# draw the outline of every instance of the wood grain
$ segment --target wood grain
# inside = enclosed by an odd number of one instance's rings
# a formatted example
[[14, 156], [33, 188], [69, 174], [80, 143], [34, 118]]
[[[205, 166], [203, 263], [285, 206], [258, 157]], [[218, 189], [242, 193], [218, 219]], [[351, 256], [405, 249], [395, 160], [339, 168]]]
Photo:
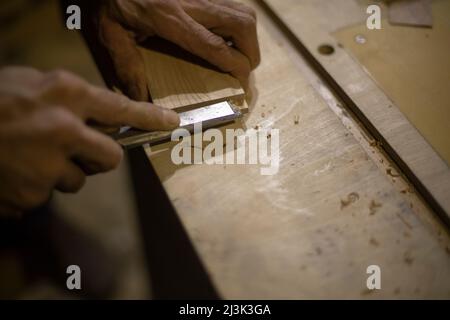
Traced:
[[[344, 111], [339, 111], [342, 121], [313, 87], [320, 80], [316, 77], [310, 80], [306, 78], [309, 68], [307, 63], [256, 2], [245, 1], [257, 10], [259, 34], [262, 53], [262, 63], [254, 75], [254, 100], [243, 124], [244, 128], [275, 128], [281, 131], [280, 142], [281, 161], [278, 175], [262, 177], [259, 165], [195, 165], [175, 166], [170, 159], [171, 145], [162, 145], [155, 148], [146, 148], [149, 158], [157, 172], [212, 280], [222, 296], [229, 299], [292, 298], [443, 298], [450, 298], [450, 260], [448, 250], [450, 239], [445, 229], [434, 217], [413, 191], [399, 192], [409, 187], [389, 163], [389, 175], [379, 169], [379, 165], [387, 160], [379, 160], [375, 150], [360, 134], [350, 132], [351, 121]], [[382, 268], [382, 290], [368, 292], [366, 285], [366, 268], [374, 263]]]
[[154, 103], [163, 107], [179, 111], [183, 111], [208, 104], [231, 99], [242, 102], [245, 94], [238, 80], [228, 74], [220, 72], [200, 59], [193, 56], [187, 52], [161, 39], [154, 38], [149, 41], [148, 47], [140, 49], [145, 65], [148, 83], [148, 88]]

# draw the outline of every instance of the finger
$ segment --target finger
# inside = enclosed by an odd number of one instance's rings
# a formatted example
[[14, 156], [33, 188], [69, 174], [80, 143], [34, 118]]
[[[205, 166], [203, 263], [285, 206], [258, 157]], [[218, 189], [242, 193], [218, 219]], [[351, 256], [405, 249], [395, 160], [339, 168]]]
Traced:
[[[226, 38], [231, 38], [235, 47], [249, 59], [253, 69], [259, 65], [260, 61], [260, 53], [258, 39], [257, 35], [256, 20], [254, 16], [244, 11], [234, 9], [232, 6], [224, 6], [204, 0], [199, 5], [198, 1], [185, 7], [186, 12], [196, 21], [212, 31], [216, 34]], [[230, 4], [226, 0], [225, 4]]]
[[173, 129], [179, 126], [179, 117], [177, 113], [171, 110], [159, 107], [149, 103], [133, 101], [122, 95], [114, 93], [110, 91], [94, 87], [90, 87], [86, 95], [90, 107], [86, 109], [86, 119], [94, 120], [100, 124], [110, 126], [121, 126], [125, 125], [144, 130], [168, 130]]
[[149, 97], [144, 65], [142, 58], [137, 48], [137, 45], [133, 35], [122, 27], [119, 23], [109, 17], [108, 13], [102, 12], [100, 16], [99, 31], [100, 41], [109, 54], [113, 64], [119, 88], [122, 92], [131, 98], [138, 101], [148, 101]]
[[79, 191], [85, 183], [86, 178], [85, 174], [78, 166], [68, 159], [64, 169], [59, 180], [56, 185], [56, 189], [62, 192], [73, 193]]
[[217, 20], [221, 20], [222, 25], [212, 29], [213, 32], [224, 37], [228, 37], [232, 38], [234, 46], [245, 55], [249, 58], [253, 70], [260, 64], [261, 57], [257, 32], [256, 20], [251, 16], [244, 13], [236, 14], [238, 11], [224, 7], [218, 7], [221, 8], [227, 8], [225, 9], [219, 9], [210, 12], [215, 15]]
[[169, 130], [178, 127], [179, 123], [179, 118], [178, 114], [172, 111], [154, 107], [151, 103], [138, 102], [131, 100], [123, 95], [115, 93], [111, 91], [93, 86], [84, 80], [72, 74], [65, 71], [55, 71], [48, 74], [46, 78], [46, 83], [40, 95], [44, 101], [55, 103], [61, 103], [61, 100], [70, 108], [72, 112], [86, 121], [95, 121], [99, 124], [105, 126], [117, 126], [126, 125], [145, 130]]
[[250, 62], [248, 58], [236, 49], [229, 47], [223, 38], [209, 31], [203, 26], [190, 17], [187, 13], [183, 12], [181, 16], [184, 32], [178, 32], [176, 36], [169, 34], [165, 35], [166, 39], [175, 43], [190, 52], [202, 58], [225, 72], [228, 72], [240, 80], [245, 82], [249, 75], [251, 70]]
[[98, 132], [84, 125], [79, 131], [75, 137], [76, 143], [73, 143], [68, 156], [87, 174], [94, 174], [109, 171], [116, 168], [119, 164], [123, 156], [123, 152], [120, 146], [109, 137]]
[[254, 9], [244, 4], [229, 0], [208, 0], [211, 2], [238, 11], [245, 13], [251, 16], [256, 20], [258, 18]]

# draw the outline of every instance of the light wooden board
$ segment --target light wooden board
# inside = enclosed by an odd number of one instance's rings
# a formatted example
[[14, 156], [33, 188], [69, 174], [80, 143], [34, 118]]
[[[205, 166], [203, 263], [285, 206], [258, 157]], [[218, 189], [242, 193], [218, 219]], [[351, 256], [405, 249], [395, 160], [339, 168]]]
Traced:
[[[197, 251], [220, 294], [226, 298], [408, 298], [450, 298], [450, 239], [444, 228], [409, 189], [391, 166], [389, 175], [380, 170], [372, 155], [376, 149], [368, 145], [369, 154], [336, 115], [307, 79], [300, 67], [308, 68], [307, 63], [295, 51], [285, 37], [255, 2], [246, 1], [257, 9], [259, 34], [262, 53], [262, 63], [255, 73], [253, 87], [254, 99], [244, 123], [248, 127], [281, 129], [280, 144], [281, 161], [278, 175], [262, 177], [259, 165], [208, 165], [174, 166], [170, 158], [170, 144], [146, 150]], [[374, 263], [382, 268], [382, 290], [370, 293], [366, 286], [366, 268]], [[398, 191], [398, 184], [405, 188], [404, 192]], [[342, 117], [350, 121], [343, 110]]]
[[[341, 29], [334, 34], [338, 40], [366, 69], [383, 90], [448, 164], [450, 163], [450, 63], [446, 63], [450, 54], [450, 1], [438, 1], [434, 3], [435, 24], [432, 29], [392, 26], [384, 20], [382, 30], [375, 32], [369, 32], [364, 24]], [[356, 35], [361, 35], [366, 38], [366, 43], [360, 44], [355, 41]]]
[[236, 101], [243, 100], [245, 94], [238, 80], [228, 74], [223, 73], [209, 66], [203, 61], [184, 52], [179, 48], [169, 44], [162, 40], [152, 39], [152, 48], [144, 49], [140, 50], [144, 60], [148, 83], [148, 88], [154, 103], [160, 106], [179, 111], [187, 110], [210, 103], [233, 99]]
[[[446, 221], [450, 221], [450, 171], [447, 164], [408, 120], [395, 104], [382, 90], [364, 69], [345, 50], [331, 34], [335, 31], [349, 25], [362, 23], [367, 19], [366, 8], [370, 1], [362, 0], [355, 1], [351, 0], [304, 0], [300, 1], [292, 0], [265, 0], [268, 5], [309, 51], [313, 57], [323, 68], [324, 72], [331, 76], [354, 111], [371, 130], [384, 147], [402, 168], [433, 207]], [[316, 49], [323, 44], [333, 45], [335, 52], [331, 55], [322, 55]]]

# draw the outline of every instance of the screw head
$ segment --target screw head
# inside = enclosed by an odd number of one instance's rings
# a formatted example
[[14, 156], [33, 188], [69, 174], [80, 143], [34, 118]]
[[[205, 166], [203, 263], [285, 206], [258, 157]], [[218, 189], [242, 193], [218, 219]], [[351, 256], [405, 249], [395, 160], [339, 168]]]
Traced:
[[363, 35], [359, 34], [355, 36], [355, 39], [356, 43], [360, 44], [364, 44], [368, 41], [367, 40]]

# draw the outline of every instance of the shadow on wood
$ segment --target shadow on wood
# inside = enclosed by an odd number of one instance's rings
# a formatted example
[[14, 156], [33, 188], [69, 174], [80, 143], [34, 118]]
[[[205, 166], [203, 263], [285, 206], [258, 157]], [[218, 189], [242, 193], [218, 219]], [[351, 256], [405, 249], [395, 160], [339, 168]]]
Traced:
[[212, 284], [195, 250], [153, 168], [147, 157], [143, 148], [136, 148], [129, 151], [129, 161], [135, 189], [136, 198], [146, 257], [150, 272], [151, 284], [154, 299], [218, 299], [219, 296]]

